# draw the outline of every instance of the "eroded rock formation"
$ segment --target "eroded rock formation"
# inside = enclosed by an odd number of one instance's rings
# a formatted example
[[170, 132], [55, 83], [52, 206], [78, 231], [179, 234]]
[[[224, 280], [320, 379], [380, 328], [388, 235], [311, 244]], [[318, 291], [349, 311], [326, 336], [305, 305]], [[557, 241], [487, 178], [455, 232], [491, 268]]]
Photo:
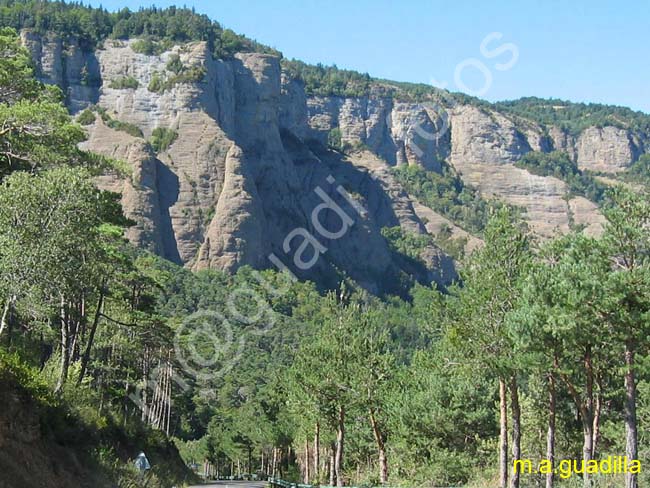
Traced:
[[[209, 267], [232, 271], [244, 265], [270, 267], [269, 255], [275, 256], [302, 277], [333, 285], [343, 272], [376, 293], [388, 279], [404, 273], [445, 285], [455, 277], [453, 261], [434, 245], [421, 252], [421, 268], [399, 258], [381, 234], [381, 228], [399, 226], [406, 232], [419, 234], [439, 232], [443, 225], [467, 240], [470, 251], [481, 241], [408, 195], [392, 176], [391, 167], [405, 164], [418, 165], [429, 171], [440, 171], [443, 160], [452, 165], [466, 182], [478, 188], [486, 198], [495, 197], [523, 208], [533, 230], [544, 237], [567, 231], [572, 224], [583, 224], [596, 233], [602, 219], [596, 206], [583, 198], [568, 198], [567, 184], [555, 178], [535, 176], [513, 164], [528, 151], [564, 150], [584, 169], [615, 173], [633, 162], [644, 150], [642, 138], [626, 130], [613, 127], [589, 127], [576, 137], [557, 127], [545, 129], [533, 122], [474, 105], [453, 104], [445, 106], [396, 101], [379, 93], [357, 98], [308, 96], [301, 83], [282, 74], [279, 59], [270, 55], [242, 53], [229, 60], [214, 60], [204, 42], [176, 46], [158, 56], [135, 53], [131, 41], [106, 40], [100, 49], [88, 52], [74, 42], [64, 43], [54, 36], [43, 37], [24, 31], [21, 38], [34, 57], [40, 79], [63, 87], [72, 113], [97, 104], [112, 119], [137, 126], [143, 133], [142, 139], [108, 127], [98, 116], [90, 127], [86, 148], [127, 162], [132, 172], [127, 178], [117, 175], [101, 177], [100, 185], [122, 192], [125, 211], [137, 224], [126, 234], [134, 243], [195, 270]], [[176, 133], [173, 143], [156, 154], [147, 142], [157, 127]], [[185, 69], [202, 69], [198, 79], [175, 79], [167, 63], [177, 55]], [[333, 128], [340, 132], [341, 141], [348, 149], [347, 154], [325, 149]], [[309, 243], [302, 260], [321, 254], [310, 269], [301, 269], [294, 253], [304, 243]], [[303, 229], [316, 240], [308, 242], [303, 237], [286, 238], [296, 229]], [[125, 78], [136, 81], [138, 87], [112, 88]], [[153, 78], [167, 82], [163, 88], [152, 89]], [[361, 212], [349, 201], [351, 197], [366, 210]], [[331, 208], [314, 214], [324, 203]], [[345, 227], [341, 237], [332, 237]]]

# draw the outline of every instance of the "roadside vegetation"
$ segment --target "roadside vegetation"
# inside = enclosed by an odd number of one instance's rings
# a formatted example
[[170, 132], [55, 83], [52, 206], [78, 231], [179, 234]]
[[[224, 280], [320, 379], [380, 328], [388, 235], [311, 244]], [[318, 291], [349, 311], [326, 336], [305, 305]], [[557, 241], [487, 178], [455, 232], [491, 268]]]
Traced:
[[[131, 246], [122, 235], [130, 225], [115, 194], [97, 189], [92, 178], [116, 167], [114, 162], [78, 149], [96, 113], [115, 128], [142, 135], [99, 109], [84, 111], [75, 123], [64, 107], [60, 90], [36, 82], [30, 60], [13, 29], [2, 28], [0, 36], [0, 100], [0, 389], [0, 427], [26, 428], [54, 450], [68, 450], [92, 463], [112, 485], [133, 486], [133, 458], [143, 449], [153, 462], [148, 487], [170, 487], [193, 479], [179, 458], [188, 464], [209, 462], [218, 475], [266, 474], [297, 482], [333, 485], [440, 486], [540, 486], [548, 481], [541, 473], [517, 477], [511, 469], [515, 459], [597, 459], [623, 455], [649, 463], [650, 415], [650, 197], [621, 188], [609, 189], [602, 200], [607, 224], [599, 239], [574, 232], [542, 244], [535, 242], [515, 209], [484, 200], [446, 165], [440, 175], [413, 167], [396, 168], [395, 175], [411, 195], [484, 240], [485, 245], [463, 260], [459, 282], [443, 292], [432, 286], [414, 285], [405, 297], [375, 297], [347, 278], [334, 290], [319, 290], [313, 283], [289, 281], [283, 273], [242, 268], [232, 275], [209, 269], [195, 273]], [[146, 19], [150, 35], [176, 40], [207, 38], [222, 55], [257, 44], [229, 35], [217, 25], [183, 8], [110, 14], [74, 4], [0, 2], [0, 22], [17, 27], [56, 28], [84, 36], [90, 44], [111, 35], [119, 38], [142, 33]], [[534, 154], [522, 164], [543, 174], [553, 171], [586, 195], [597, 187], [557, 153], [548, 160]], [[427, 240], [392, 228], [383, 230], [394, 251], [416, 260]], [[587, 473], [567, 481], [551, 474], [547, 486], [624, 486], [622, 476], [603, 478]], [[152, 145], [162, 151], [175, 141], [175, 132], [162, 128], [153, 134]], [[366, 77], [340, 73], [349, 82], [335, 90], [362, 89]], [[220, 320], [197, 339], [190, 324], [205, 326], [205, 312]], [[14, 395], [34, 424], [9, 416]], [[188, 366], [187, 348], [208, 364]], [[629, 172], [646, 174], [646, 158]], [[639, 485], [650, 483], [647, 471], [641, 471]], [[15, 451], [3, 444], [3, 457]]]

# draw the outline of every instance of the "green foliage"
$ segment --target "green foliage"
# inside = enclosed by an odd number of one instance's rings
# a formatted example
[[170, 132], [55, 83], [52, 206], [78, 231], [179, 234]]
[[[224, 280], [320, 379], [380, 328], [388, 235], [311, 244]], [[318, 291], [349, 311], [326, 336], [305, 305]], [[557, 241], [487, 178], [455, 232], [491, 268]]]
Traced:
[[[86, 173], [78, 169], [59, 168], [48, 171], [39, 176], [19, 171], [5, 178], [0, 189], [0, 268], [2, 272], [0, 288], [4, 296], [12, 296], [16, 306], [31, 310], [32, 314], [45, 314], [59, 306], [60, 299], [90, 284], [88, 280], [94, 280], [93, 266], [103, 259], [99, 233], [100, 217], [102, 213], [98, 193]], [[37, 311], [36, 306], [46, 308]]]
[[173, 44], [194, 41], [205, 41], [217, 57], [231, 57], [235, 51], [280, 54], [275, 50], [221, 27], [218, 23], [211, 20], [205, 15], [196, 13], [193, 9], [172, 7], [162, 9], [155, 7], [143, 8], [133, 12], [126, 7], [114, 12], [109, 12], [104, 9], [86, 6], [79, 3], [65, 3], [61, 1], [15, 0], [0, 0], [0, 25], [12, 27], [17, 30], [30, 29], [41, 34], [53, 32], [65, 38], [78, 38], [84, 48], [91, 49], [107, 38], [121, 39], [142, 38], [135, 45], [134, 50], [150, 55], [162, 52]]
[[142, 130], [134, 124], [117, 120], [112, 118], [106, 109], [98, 106], [94, 106], [86, 110], [98, 113], [101, 117], [104, 123], [109, 127], [115, 130], [123, 131], [134, 137], [142, 138], [143, 136]]
[[479, 235], [483, 232], [488, 220], [491, 208], [503, 206], [497, 202], [488, 202], [482, 198], [477, 190], [465, 184], [459, 175], [454, 172], [452, 168], [445, 164], [440, 173], [425, 170], [417, 166], [403, 166], [395, 168], [393, 172], [397, 179], [409, 194], [413, 195], [423, 204], [440, 213], [459, 226], [471, 233]]
[[[474, 371], [471, 375], [464, 372], [461, 365], [448, 364], [451, 352], [441, 344], [435, 344], [429, 352], [422, 351], [415, 353], [409, 366], [398, 373], [398, 380], [402, 387], [391, 399], [389, 410], [394, 432], [390, 439], [395, 455], [392, 465], [393, 480], [409, 480], [414, 484], [427, 484], [434, 480], [437, 486], [456, 486], [463, 485], [478, 473], [491, 468], [492, 460], [484, 451], [484, 441], [497, 435], [492, 406], [494, 391], [491, 385], [492, 379], [487, 371]], [[439, 317], [428, 315], [429, 320]]]
[[623, 180], [631, 183], [640, 182], [646, 183], [650, 181], [650, 154], [644, 154], [639, 157], [639, 159], [631, 164], [622, 174], [618, 175]]
[[159, 127], [152, 130], [151, 144], [152, 148], [157, 152], [164, 151], [169, 148], [178, 137], [178, 133], [171, 129]]
[[84, 131], [78, 125], [73, 124], [65, 108], [60, 102], [48, 101], [40, 101], [22, 100], [10, 105], [0, 104], [0, 120], [5, 121], [5, 127], [0, 134], [0, 166], [5, 174], [9, 169], [34, 168], [40, 166], [53, 166], [66, 163], [81, 164], [87, 161], [85, 153], [79, 150], [76, 145], [86, 139]]
[[519, 285], [526, 277], [527, 267], [532, 257], [530, 251], [530, 238], [520, 226], [509, 209], [504, 207], [495, 212], [489, 220], [484, 233], [485, 245], [471, 255], [461, 274], [464, 286], [458, 290], [455, 314], [459, 314], [459, 323], [451, 326], [449, 331], [453, 344], [462, 349], [462, 353], [481, 368], [488, 368], [496, 375], [502, 378], [510, 377], [508, 373], [516, 359], [512, 353], [511, 339], [508, 328], [508, 314], [514, 310], [520, 293]]
[[336, 150], [341, 151], [343, 150], [342, 141], [342, 136], [340, 128], [336, 127], [336, 128], [331, 129], [328, 135], [328, 141], [327, 143], [329, 148]]
[[150, 92], [161, 93], [164, 89], [164, 79], [160, 73], [153, 73], [153, 74], [147, 88]]
[[139, 83], [134, 77], [130, 76], [120, 77], [115, 79], [110, 82], [109, 87], [115, 89], [136, 89], [139, 87]]
[[468, 241], [467, 237], [454, 237], [451, 227], [448, 225], [443, 225], [437, 235], [435, 235], [435, 243], [447, 254], [460, 262], [465, 256], [465, 247]]
[[393, 251], [408, 257], [416, 261], [421, 261], [421, 253], [429, 246], [433, 246], [434, 242], [433, 237], [427, 234], [419, 234], [409, 233], [403, 230], [398, 226], [393, 227], [384, 227], [381, 231], [382, 235], [387, 239], [390, 247]]
[[143, 136], [142, 130], [134, 124], [113, 119], [111, 119], [107, 122], [107, 126], [113, 129], [124, 132], [134, 137], [142, 138]]
[[97, 171], [110, 167], [111, 161], [88, 153], [79, 149], [78, 144], [84, 141], [86, 136], [82, 128], [73, 122], [62, 102], [62, 94], [58, 88], [45, 86], [34, 79], [28, 54], [20, 45], [16, 33], [9, 29], [1, 29], [0, 34], [0, 47], [9, 58], [3, 58], [0, 62], [0, 118], [2, 129], [0, 129], [0, 177], [19, 169], [38, 170], [64, 164], [87, 167]]
[[568, 197], [576, 196], [582, 196], [597, 203], [601, 203], [604, 198], [607, 186], [597, 180], [590, 174], [580, 170], [576, 162], [572, 161], [568, 154], [560, 151], [555, 151], [548, 153], [533, 151], [526, 154], [514, 165], [527, 170], [531, 173], [540, 176], [553, 176], [567, 183], [569, 189], [569, 193]]
[[545, 126], [550, 126], [554, 125], [566, 130], [570, 133], [576, 135], [586, 128], [592, 126], [602, 127], [611, 126], [638, 130], [646, 132], [650, 131], [650, 116], [642, 112], [636, 112], [628, 108], [616, 106], [591, 103], [576, 103], [555, 99], [544, 99], [533, 97], [527, 97], [516, 100], [501, 102], [494, 104], [497, 109], [536, 121]]
[[90, 125], [94, 123], [96, 119], [96, 117], [93, 111], [89, 109], [84, 109], [77, 117], [77, 122], [82, 125], [85, 126]]
[[34, 79], [31, 59], [26, 49], [21, 46], [16, 31], [10, 28], [2, 27], [0, 31], [0, 103], [7, 103], [14, 102], [22, 98], [35, 98], [40, 88], [40, 84]]
[[371, 85], [371, 77], [367, 74], [363, 74], [350, 70], [344, 70], [340, 69], [335, 66], [327, 67], [321, 64], [315, 65], [311, 65], [295, 60], [283, 60], [282, 67], [293, 78], [301, 80], [305, 85], [306, 92], [311, 95], [360, 97], [368, 95]]
[[52, 406], [56, 405], [56, 400], [52, 394], [48, 386], [41, 377], [37, 369], [31, 367], [23, 361], [16, 352], [12, 353], [0, 348], [0, 384], [5, 384], [9, 383], [18, 386], [28, 394], [30, 398], [43, 405]]
[[169, 89], [178, 84], [189, 83], [189, 84], [202, 82], [206, 74], [206, 69], [202, 66], [192, 66], [184, 68], [181, 72], [170, 77], [162, 86], [162, 91]]
[[161, 93], [174, 87], [175, 85], [185, 83], [199, 83], [204, 79], [206, 72], [205, 68], [202, 66], [192, 66], [188, 67], [185, 67], [178, 73], [166, 78], [162, 73], [154, 73], [148, 86], [148, 90], [152, 92]]
[[430, 85], [399, 82], [371, 78], [369, 74], [350, 70], [341, 69], [336, 66], [325, 66], [321, 64], [311, 65], [294, 59], [290, 60], [282, 59], [282, 68], [289, 76], [302, 82], [307, 94], [317, 96], [360, 97], [368, 96], [372, 91], [373, 95], [389, 97], [404, 101], [424, 101], [448, 97], [445, 92]]
[[150, 56], [155, 55], [159, 55], [167, 50], [173, 46], [171, 40], [158, 41], [154, 40], [150, 37], [147, 37], [142, 39], [138, 39], [131, 43], [130, 46], [133, 51], [137, 53], [144, 54]]
[[178, 75], [182, 72], [184, 67], [179, 55], [175, 54], [170, 56], [169, 60], [166, 65], [166, 69]]

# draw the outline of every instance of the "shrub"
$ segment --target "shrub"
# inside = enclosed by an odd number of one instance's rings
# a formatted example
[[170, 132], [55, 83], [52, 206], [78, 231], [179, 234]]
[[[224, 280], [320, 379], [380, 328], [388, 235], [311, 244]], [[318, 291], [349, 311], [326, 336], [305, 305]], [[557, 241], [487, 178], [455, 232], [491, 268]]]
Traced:
[[172, 54], [169, 60], [166, 65], [166, 69], [178, 75], [183, 71], [183, 64], [178, 54]]
[[195, 66], [188, 68], [184, 68], [179, 74], [175, 74], [166, 80], [160, 73], [154, 73], [147, 89], [152, 92], [161, 93], [174, 87], [175, 85], [183, 83], [198, 83], [204, 79], [206, 72], [205, 68], [201, 66]]
[[148, 85], [147, 89], [151, 92], [159, 93], [164, 90], [164, 81], [162, 77], [159, 73], [154, 73]]
[[37, 370], [25, 363], [17, 353], [0, 349], [0, 382], [15, 385], [19, 385], [22, 390], [29, 393], [31, 397], [43, 405], [54, 406], [57, 404], [57, 400], [51, 393], [46, 382], [42, 378]]
[[153, 55], [155, 51], [155, 43], [149, 39], [139, 39], [130, 44], [130, 46], [133, 51], [137, 53], [148, 55]]
[[112, 119], [108, 119], [107, 126], [113, 129], [125, 132], [135, 137], [143, 137], [143, 134], [140, 128], [133, 124]]
[[92, 110], [91, 110], [87, 108], [78, 115], [77, 120], [78, 123], [85, 126], [92, 124], [95, 122], [96, 117]]
[[342, 150], [342, 136], [340, 128], [337, 127], [330, 130], [328, 134], [328, 138], [327, 143], [329, 148], [334, 149], [339, 151]]
[[151, 56], [152, 55], [159, 55], [169, 49], [170, 49], [173, 44], [171, 40], [165, 39], [161, 41], [157, 41], [150, 38], [142, 38], [144, 39], [139, 39], [131, 43], [131, 48], [134, 52]]
[[134, 77], [130, 76], [122, 77], [114, 79], [110, 82], [109, 87], [115, 89], [136, 89], [139, 87], [139, 83]]
[[177, 138], [178, 134], [173, 130], [160, 127], [154, 129], [152, 133], [151, 144], [152, 148], [157, 152], [163, 151], [170, 147]]
[[163, 90], [171, 88], [177, 84], [186, 83], [197, 83], [202, 81], [205, 76], [206, 72], [205, 68], [201, 66], [193, 66], [189, 68], [184, 68], [181, 72], [175, 75], [170, 78], [164, 83]]
[[641, 181], [647, 183], [650, 179], [650, 154], [642, 154], [636, 162], [632, 163], [620, 176], [624, 181], [635, 182]]
[[381, 229], [382, 236], [387, 240], [392, 251], [396, 252], [416, 261], [421, 261], [420, 255], [427, 246], [433, 245], [433, 237], [427, 234], [418, 234], [406, 232], [398, 226], [393, 227], [385, 227]]

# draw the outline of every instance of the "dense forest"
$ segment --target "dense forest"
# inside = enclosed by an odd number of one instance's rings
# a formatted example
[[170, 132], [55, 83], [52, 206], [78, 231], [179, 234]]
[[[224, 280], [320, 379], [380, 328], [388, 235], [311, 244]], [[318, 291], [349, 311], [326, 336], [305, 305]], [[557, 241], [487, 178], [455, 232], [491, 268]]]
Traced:
[[545, 126], [556, 125], [573, 134], [578, 134], [584, 129], [591, 126], [601, 127], [606, 125], [637, 130], [646, 131], [650, 130], [650, 118], [648, 114], [623, 107], [593, 103], [577, 103], [554, 99], [543, 99], [535, 97], [527, 97], [516, 100], [494, 103], [496, 109], [534, 120]]
[[[328, 293], [282, 273], [241, 268], [234, 276], [212, 270], [194, 273], [131, 246], [122, 235], [132, 223], [123, 216], [117, 195], [96, 189], [93, 178], [107, 171], [127, 172], [122, 163], [79, 150], [86, 131], [69, 117], [58, 88], [39, 84], [14, 28], [0, 29], [0, 321], [0, 392], [19, 391], [32, 397], [42, 411], [38, 429], [54, 443], [76, 449], [104, 476], [119, 486], [139, 486], [132, 459], [143, 449], [153, 464], [145, 481], [149, 487], [172, 487], [193, 479], [189, 471], [173, 462], [179, 451], [186, 465], [204, 465], [216, 476], [268, 475], [296, 482], [330, 485], [445, 486], [502, 487], [643, 486], [650, 481], [648, 472], [601, 475], [565, 463], [569, 460], [600, 460], [623, 455], [648, 465], [650, 454], [650, 196], [623, 188], [605, 189], [560, 154], [531, 154], [519, 164], [538, 174], [552, 174], [568, 182], [572, 192], [599, 200], [608, 223], [598, 239], [574, 232], [543, 244], [534, 239], [514, 208], [483, 200], [448, 167], [439, 175], [414, 168], [398, 168], [395, 178], [423, 202], [483, 237], [485, 245], [461, 261], [459, 282], [446, 290], [416, 284], [406, 298], [375, 298], [347, 279]], [[72, 4], [1, 0], [0, 24], [78, 35], [92, 45], [107, 37], [150, 36], [158, 40], [208, 40], [222, 56], [258, 46], [185, 9], [108, 12]], [[311, 82], [307, 68], [293, 66], [316, 90], [363, 93], [370, 82], [367, 76], [319, 67]], [[513, 460], [550, 461], [553, 470], [522, 474], [513, 470]], [[404, 255], [422, 244], [389, 228], [383, 232]], [[174, 133], [154, 133], [154, 145], [172, 144]], [[627, 174], [647, 175], [648, 159], [642, 158]]]
[[201, 15], [190, 9], [173, 7], [162, 9], [154, 7], [143, 9], [133, 12], [127, 8], [114, 12], [87, 6], [80, 2], [25, 0], [0, 0], [0, 25], [17, 29], [31, 29], [41, 34], [55, 33], [65, 38], [75, 38], [88, 49], [92, 49], [107, 38], [119, 39], [142, 38], [152, 41], [180, 42], [197, 41], [206, 41], [216, 57], [230, 57], [236, 52], [261, 52], [281, 55], [277, 51], [220, 26], [205, 15]]

